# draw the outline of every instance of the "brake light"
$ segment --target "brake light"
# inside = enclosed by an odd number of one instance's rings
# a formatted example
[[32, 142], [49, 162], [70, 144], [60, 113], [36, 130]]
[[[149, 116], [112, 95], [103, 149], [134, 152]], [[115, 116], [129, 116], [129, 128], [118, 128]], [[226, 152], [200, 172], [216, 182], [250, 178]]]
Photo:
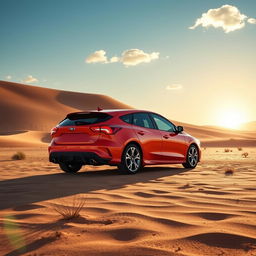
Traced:
[[50, 131], [52, 138], [54, 135], [54, 133], [55, 135], [58, 130], [58, 129], [59, 128], [55, 127], [51, 129], [51, 133]]
[[109, 135], [113, 135], [114, 134], [121, 129], [120, 127], [116, 127], [104, 126], [93, 126], [95, 127], [90, 127], [90, 128], [93, 132], [102, 133]]

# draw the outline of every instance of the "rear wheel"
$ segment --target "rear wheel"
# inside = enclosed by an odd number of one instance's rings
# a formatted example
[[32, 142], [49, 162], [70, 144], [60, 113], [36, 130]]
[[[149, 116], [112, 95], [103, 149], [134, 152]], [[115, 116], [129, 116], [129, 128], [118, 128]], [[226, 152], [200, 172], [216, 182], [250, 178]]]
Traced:
[[59, 163], [60, 168], [65, 172], [70, 173], [75, 173], [79, 171], [81, 169], [82, 165], [83, 164], [77, 163], [73, 163], [61, 162], [63, 163]]
[[134, 174], [138, 172], [142, 167], [142, 154], [140, 148], [135, 144], [129, 144], [125, 149], [122, 155], [121, 164], [118, 166], [119, 170], [120, 170], [127, 173], [128, 174]]
[[185, 168], [195, 168], [197, 165], [199, 158], [199, 154], [198, 149], [195, 145], [191, 145], [188, 150], [186, 160], [186, 162], [182, 164]]

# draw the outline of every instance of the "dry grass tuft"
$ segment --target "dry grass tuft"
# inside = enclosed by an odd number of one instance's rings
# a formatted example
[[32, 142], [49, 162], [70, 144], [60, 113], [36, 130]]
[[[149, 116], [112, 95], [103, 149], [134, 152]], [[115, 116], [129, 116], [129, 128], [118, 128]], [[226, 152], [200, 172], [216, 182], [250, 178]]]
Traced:
[[246, 158], [250, 155], [249, 154], [248, 152], [244, 152], [243, 154], [242, 152], [242, 157]]
[[225, 174], [226, 176], [230, 176], [234, 174], [234, 169], [230, 168], [229, 168], [225, 170]]
[[19, 152], [15, 153], [12, 157], [12, 160], [24, 160], [26, 157], [25, 153], [21, 152]]
[[63, 234], [59, 231], [56, 231], [54, 235], [56, 239], [59, 239], [62, 235]]
[[52, 209], [54, 210], [62, 216], [62, 219], [69, 220], [76, 218], [80, 216], [80, 213], [83, 208], [85, 204], [85, 199], [80, 196], [74, 196], [71, 203], [68, 203], [66, 199], [64, 202], [64, 200], [57, 202], [59, 203], [50, 204], [52, 205]]
[[237, 147], [238, 151], [242, 151], [243, 150], [242, 147], [238, 147], [238, 149]]

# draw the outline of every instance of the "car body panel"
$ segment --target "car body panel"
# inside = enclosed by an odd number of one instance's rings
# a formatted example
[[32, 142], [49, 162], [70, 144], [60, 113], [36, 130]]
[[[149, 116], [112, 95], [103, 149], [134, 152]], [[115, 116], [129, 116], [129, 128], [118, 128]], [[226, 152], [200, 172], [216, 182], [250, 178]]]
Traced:
[[[126, 146], [130, 143], [136, 143], [141, 149], [143, 156], [143, 165], [152, 164], [160, 164], [183, 163], [186, 161], [187, 150], [191, 144], [197, 145], [199, 152], [199, 157], [201, 157], [200, 145], [199, 141], [185, 132], [184, 131], [180, 133], [162, 131], [155, 128], [153, 129], [139, 126], [125, 122], [119, 118], [125, 115], [141, 112], [142, 113], [156, 113], [148, 111], [128, 109], [129, 110], [104, 110], [100, 111], [112, 115], [112, 118], [104, 122], [90, 125], [72, 126], [64, 126], [60, 127], [56, 126], [57, 132], [51, 137], [53, 137], [48, 149], [50, 155], [54, 152], [83, 152], [92, 153], [103, 159], [107, 159], [110, 165], [116, 165], [120, 164], [123, 152]], [[118, 127], [119, 130], [114, 134], [95, 133], [90, 128], [93, 126], [101, 126], [106, 125], [112, 127]], [[99, 111], [92, 110], [94, 111], [78, 112], [74, 113], [96, 113]]]
[[56, 144], [66, 145], [69, 144], [73, 145], [76, 144], [93, 144], [98, 140], [99, 136], [99, 134], [97, 134], [91, 131], [89, 127], [80, 126], [74, 127], [76, 126], [67, 126], [63, 127], [59, 127], [56, 133], [55, 139], [54, 140]]
[[166, 160], [175, 161], [184, 161], [186, 157], [187, 149], [187, 145], [186, 140], [182, 133], [178, 133], [178, 134], [173, 132], [161, 131], [161, 132], [163, 139], [163, 153], [162, 151], [163, 156]]
[[155, 129], [150, 129], [133, 125], [132, 126], [132, 130], [133, 128], [138, 139], [142, 149], [143, 155], [143, 157], [145, 164], [153, 164], [154, 162], [161, 161], [162, 159], [162, 140], [160, 131]]

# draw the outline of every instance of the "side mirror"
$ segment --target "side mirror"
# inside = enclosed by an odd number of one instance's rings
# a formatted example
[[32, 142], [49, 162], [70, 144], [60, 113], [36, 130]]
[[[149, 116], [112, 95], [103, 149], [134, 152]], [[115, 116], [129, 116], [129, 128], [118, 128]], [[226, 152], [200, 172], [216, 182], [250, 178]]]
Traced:
[[183, 126], [178, 126], [176, 127], [177, 133], [181, 133], [184, 129], [183, 130]]

